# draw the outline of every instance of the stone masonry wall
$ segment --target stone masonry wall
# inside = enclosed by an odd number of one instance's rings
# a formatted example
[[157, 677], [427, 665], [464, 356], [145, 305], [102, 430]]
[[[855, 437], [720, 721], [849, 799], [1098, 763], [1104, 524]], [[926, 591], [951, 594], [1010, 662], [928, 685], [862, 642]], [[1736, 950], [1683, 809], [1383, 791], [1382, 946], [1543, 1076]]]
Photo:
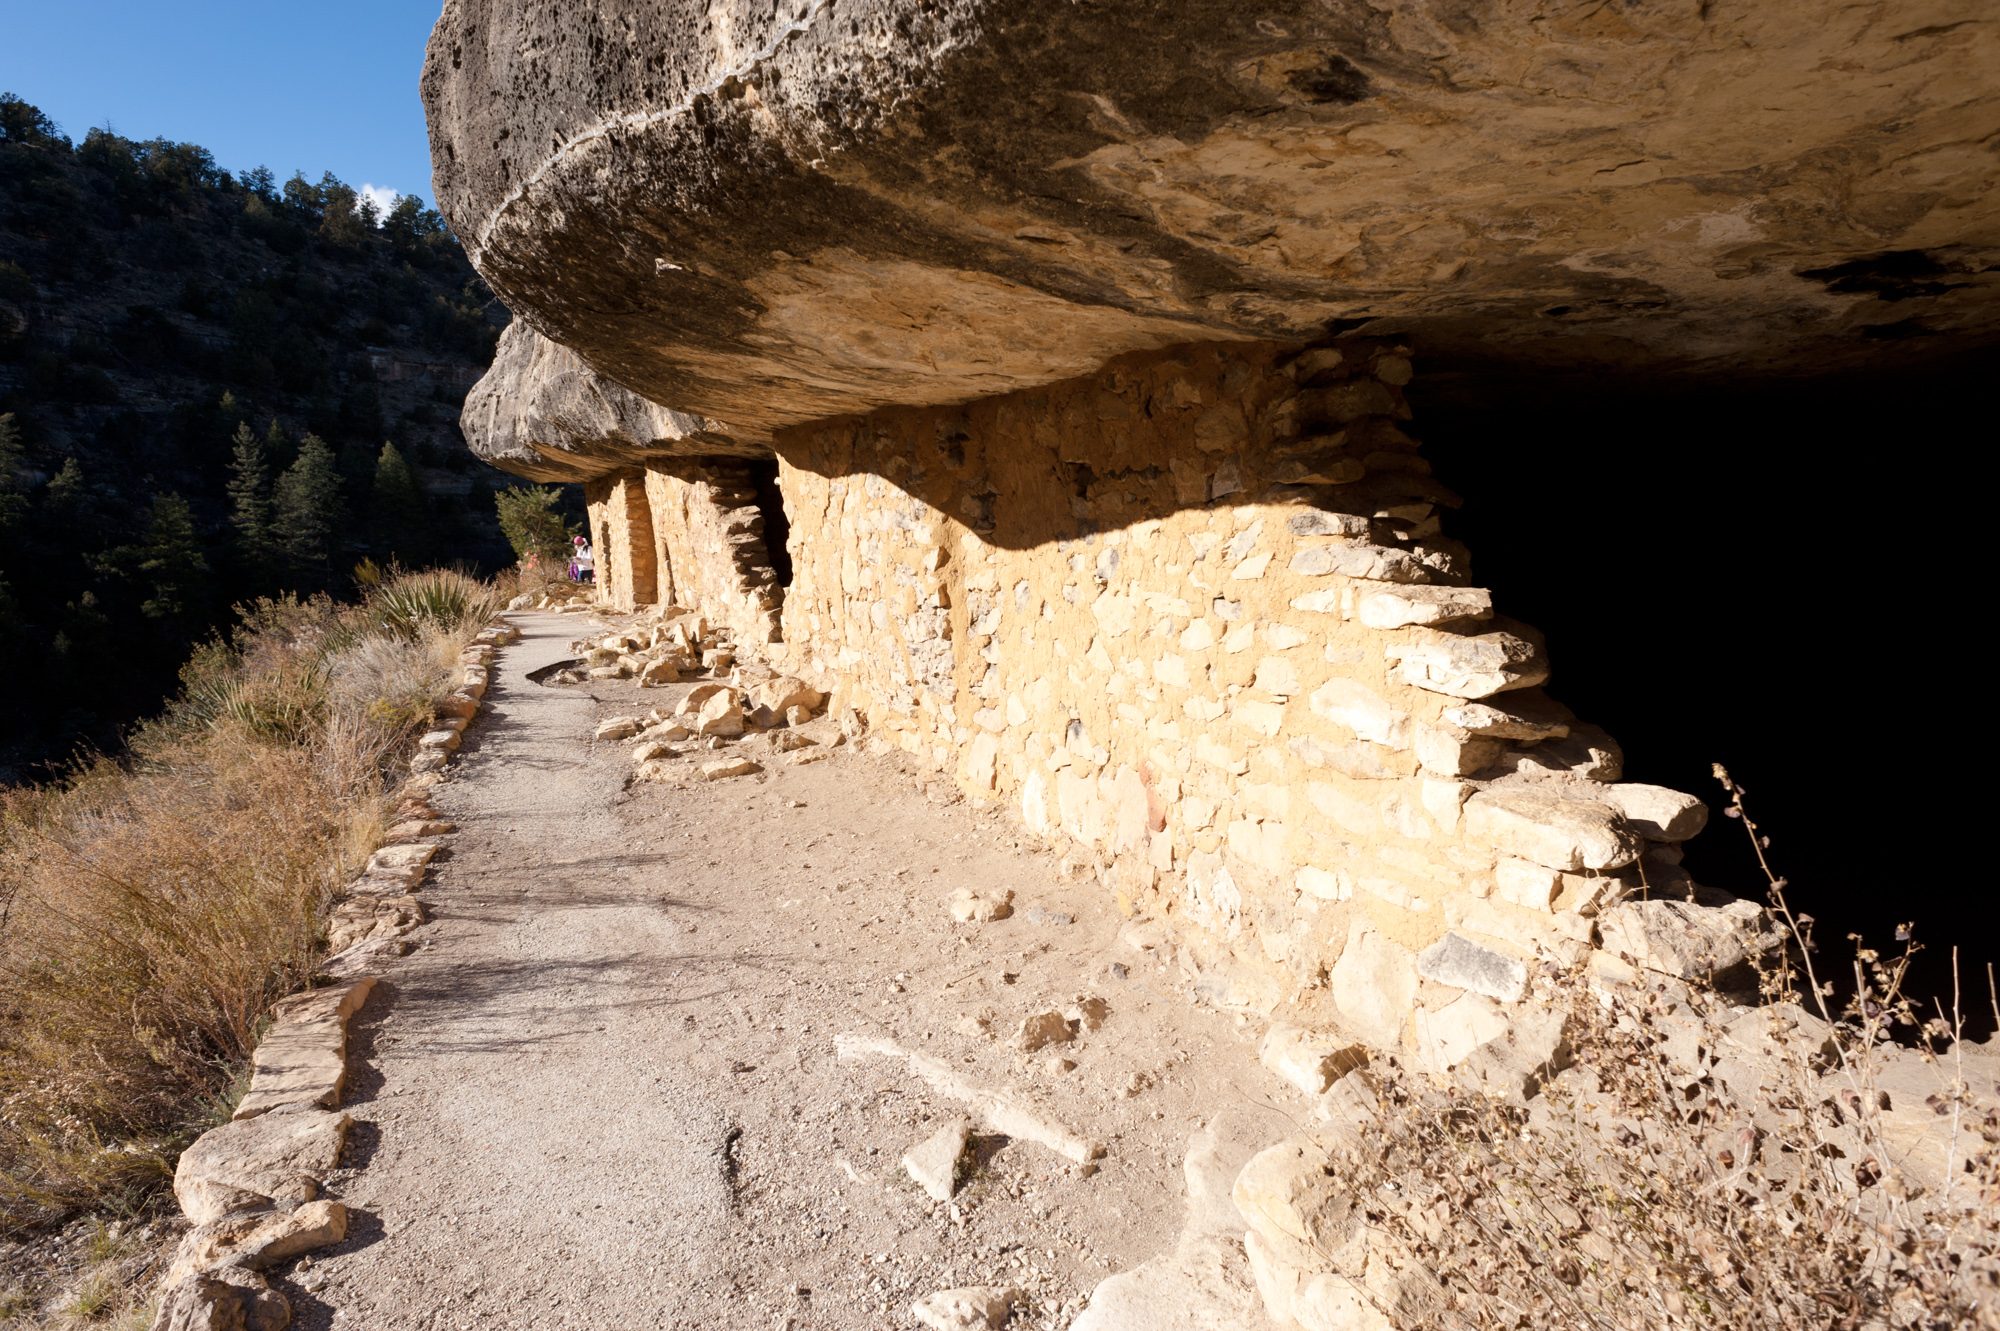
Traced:
[[1411, 365], [1400, 348], [1354, 342], [1287, 355], [1269, 347], [1197, 347], [1111, 366], [1090, 379], [952, 408], [896, 409], [779, 436], [794, 576], [783, 603], [783, 659], [885, 739], [953, 776], [973, 796], [1008, 800], [1035, 832], [1085, 848], [1126, 908], [1175, 922], [1201, 989], [1216, 1001], [1340, 1029], [1378, 1048], [1402, 1046], [1429, 1066], [1448, 1067], [1505, 1029], [1534, 955], [1581, 961], [1597, 943], [1596, 912], [1643, 884], [1678, 880], [1676, 843], [1699, 828], [1706, 810], [1680, 793], [1620, 783], [1616, 746], [1542, 695], [1548, 667], [1536, 633], [1495, 615], [1491, 594], [1471, 583], [1466, 552], [1440, 534], [1436, 510], [1450, 501], [1402, 427]]
[[673, 462], [647, 468], [643, 482], [651, 529], [658, 541], [661, 603], [698, 607], [729, 626], [739, 643], [770, 643], [778, 632], [778, 589], [764, 537], [764, 519], [756, 504], [756, 486], [747, 463], [721, 459], [702, 462]]
[[769, 642], [777, 635], [777, 587], [763, 535], [763, 518], [756, 506], [756, 486], [744, 461], [672, 462], [590, 482], [586, 488], [592, 542], [598, 553], [598, 597], [605, 604], [624, 611], [651, 604], [698, 606], [730, 626], [740, 642]]
[[586, 490], [599, 598], [615, 608], [629, 611], [640, 605], [654, 604], [660, 597], [655, 539], [642, 475], [636, 471], [590, 481]]

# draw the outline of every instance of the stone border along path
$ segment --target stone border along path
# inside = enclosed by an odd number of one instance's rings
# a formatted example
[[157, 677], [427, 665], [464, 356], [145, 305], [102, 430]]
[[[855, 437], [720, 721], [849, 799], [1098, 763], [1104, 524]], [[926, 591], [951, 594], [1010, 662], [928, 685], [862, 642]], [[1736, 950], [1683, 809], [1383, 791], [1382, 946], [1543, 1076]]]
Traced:
[[181, 1240], [162, 1286], [153, 1331], [280, 1331], [292, 1320], [289, 1300], [271, 1286], [266, 1273], [306, 1252], [340, 1242], [349, 1231], [346, 1205], [318, 1196], [322, 1183], [337, 1165], [351, 1119], [338, 1109], [347, 1080], [348, 1022], [370, 997], [381, 964], [408, 951], [405, 936], [426, 919], [419, 891], [429, 864], [456, 825], [439, 817], [428, 799], [486, 693], [496, 649], [519, 639], [519, 631], [503, 621], [488, 626], [461, 652], [461, 683], [439, 704], [439, 726], [420, 737], [409, 778], [399, 790], [395, 821], [359, 875], [343, 889], [329, 917], [328, 957], [317, 970], [329, 983], [274, 1003], [271, 1024], [252, 1056], [252, 1082], [227, 1123], [200, 1135], [182, 1154], [175, 1170], [174, 1196], [193, 1228]]

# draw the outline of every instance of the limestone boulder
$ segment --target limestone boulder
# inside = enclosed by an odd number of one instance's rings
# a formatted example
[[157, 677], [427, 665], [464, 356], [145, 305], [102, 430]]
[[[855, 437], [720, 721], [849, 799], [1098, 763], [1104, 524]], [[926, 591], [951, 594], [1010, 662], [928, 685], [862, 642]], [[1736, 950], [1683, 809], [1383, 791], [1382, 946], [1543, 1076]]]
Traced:
[[1367, 1049], [1337, 1034], [1281, 1023], [1273, 1024], [1259, 1043], [1260, 1060], [1266, 1068], [1310, 1099], [1327, 1091], [1335, 1081], [1367, 1062]]
[[420, 880], [423, 871], [438, 854], [440, 847], [434, 843], [414, 842], [381, 847], [372, 854], [367, 864], [365, 872], [372, 875], [392, 877], [411, 882]]
[[297, 1107], [333, 1108], [338, 1105], [346, 1078], [347, 1025], [371, 993], [376, 981], [366, 978], [300, 994], [280, 1002], [273, 1008], [273, 1023], [252, 1055], [250, 1088], [239, 1102], [231, 1117], [244, 1120], [276, 1110]]
[[320, 1183], [335, 1167], [351, 1121], [347, 1114], [307, 1108], [287, 1110], [236, 1120], [204, 1133], [182, 1153], [175, 1171], [174, 1192], [184, 1214], [196, 1224], [216, 1220], [234, 1210], [263, 1207], [293, 1207], [316, 1199]]
[[1506, 753], [1490, 774], [1531, 780], [1586, 781], [1600, 783], [1617, 782], [1623, 774], [1624, 759], [1621, 747], [1599, 727], [1585, 723], [1572, 723], [1567, 726], [1567, 733]]
[[211, 1272], [194, 1275], [169, 1285], [163, 1292], [151, 1331], [284, 1331], [291, 1323], [291, 1307], [283, 1295], [272, 1289], [261, 1275], [241, 1267], [222, 1266]]
[[[1964, 1041], [1928, 1060], [1917, 1049], [1885, 1048], [1870, 1087], [1879, 1095], [1880, 1112], [1876, 1127], [1904, 1177], [1925, 1190], [1944, 1187], [1954, 1167], [1963, 1172], [1967, 1160], [1990, 1148], [1983, 1138], [1979, 1113], [1939, 1114], [1938, 1106], [1949, 1106], [1959, 1093], [1959, 1079], [1975, 1104], [1991, 1105], [2000, 1096], [2000, 1043], [1991, 1038], [1983, 1044]], [[1827, 1094], [1838, 1097], [1851, 1090], [1851, 1078], [1834, 1070], [1823, 1079]], [[1732, 1047], [1745, 1043], [1735, 1027], [1731, 1028]], [[1724, 1048], [1725, 1060], [1735, 1049]], [[1953, 1186], [1966, 1186], [1962, 1177]]]
[[1245, 1164], [1232, 1187], [1232, 1199], [1245, 1225], [1280, 1259], [1297, 1266], [1343, 1265], [1358, 1260], [1360, 1245], [1364, 1243], [1365, 1217], [1342, 1183], [1327, 1142], [1310, 1134], [1288, 1138], [1257, 1153]]
[[1733, 972], [1777, 945], [1780, 936], [1765, 910], [1754, 902], [1743, 900], [1690, 900], [1659, 898], [1622, 901], [1600, 912], [1598, 927], [1602, 949], [1643, 968], [1685, 980], [1706, 980]]
[[1466, 835], [1486, 843], [1506, 854], [1562, 871], [1607, 871], [1624, 867], [1637, 859], [1643, 843], [1618, 811], [1601, 801], [1536, 783], [1494, 784], [1475, 792], [1465, 804], [1464, 822]]
[[640, 718], [633, 716], [620, 716], [608, 719], [598, 725], [593, 733], [595, 739], [601, 741], [617, 741], [629, 738], [639, 733], [643, 724]]
[[1476, 633], [1413, 628], [1385, 649], [1398, 677], [1405, 683], [1427, 691], [1467, 699], [1479, 699], [1514, 689], [1533, 687], [1547, 681], [1549, 670], [1540, 635], [1522, 625]]
[[723, 689], [711, 694], [692, 715], [687, 724], [694, 734], [704, 736], [735, 737], [743, 734], [747, 724], [740, 697], [734, 690]]
[[1453, 931], [1416, 955], [1417, 972], [1425, 978], [1504, 1002], [1516, 1002], [1526, 990], [1527, 969], [1524, 963], [1501, 948], [1477, 942], [1463, 933]]
[[1708, 816], [1707, 806], [1694, 796], [1663, 787], [1639, 783], [1619, 782], [1601, 787], [1594, 795], [1618, 810], [1635, 832], [1647, 841], [1672, 843], [1688, 840], [1704, 829]]
[[1372, 1293], [1358, 1282], [1340, 1274], [1283, 1260], [1273, 1252], [1271, 1243], [1255, 1230], [1246, 1235], [1246, 1250], [1264, 1310], [1273, 1325], [1300, 1331], [1395, 1331], [1395, 1324], [1377, 1305]]
[[1497, 1001], [1480, 993], [1468, 992], [1436, 1009], [1421, 1009], [1413, 1016], [1413, 1036], [1418, 1066], [1427, 1072], [1444, 1073], [1456, 1068], [1481, 1047], [1506, 1035], [1509, 1024], [1506, 1012]]
[[[755, 775], [763, 770], [757, 762], [744, 758], [718, 760], [702, 764], [698, 770], [701, 780], [712, 781]], [[663, 765], [656, 763], [642, 765], [641, 771], [647, 771]]]
[[703, 706], [711, 699], [717, 696], [727, 696], [735, 700], [739, 695], [737, 690], [725, 684], [711, 682], [694, 685], [675, 705], [672, 715], [677, 718], [691, 718], [698, 715]]
[[1414, 956], [1408, 950], [1358, 919], [1351, 927], [1346, 944], [1330, 973], [1330, 988], [1335, 1007], [1347, 1027], [1368, 1044], [1379, 1049], [1394, 1049], [1413, 1005], [1418, 982]]
[[477, 713], [479, 701], [466, 694], [453, 692], [438, 700], [434, 706], [439, 716], [454, 717], [469, 717]]
[[384, 833], [385, 844], [398, 844], [447, 835], [456, 830], [456, 824], [448, 820], [434, 818], [409, 819], [392, 825]]
[[749, 685], [746, 694], [746, 706], [781, 718], [794, 708], [802, 709], [808, 714], [816, 713], [824, 703], [826, 697], [821, 691], [798, 679], [784, 675]]
[[668, 658], [659, 658], [647, 662], [639, 672], [638, 681], [641, 687], [661, 687], [668, 684], [679, 682], [682, 673], [679, 665], [675, 660]]
[[325, 1199], [306, 1203], [290, 1210], [252, 1209], [237, 1211], [194, 1227], [177, 1246], [166, 1282], [170, 1285], [227, 1264], [262, 1271], [319, 1248], [339, 1243], [346, 1237], [349, 1219], [347, 1208], [342, 1202]]
[[[1361, 543], [1338, 542], [1303, 548], [1294, 555], [1288, 566], [1292, 573], [1314, 578], [1334, 573], [1347, 578], [1397, 584], [1419, 584], [1456, 581], [1459, 571], [1457, 559], [1443, 550], [1408, 549]], [[1332, 603], [1299, 605], [1304, 609], [1333, 609]]]
[[1367, 627], [1386, 630], [1416, 626], [1429, 626], [1490, 619], [1492, 613], [1492, 594], [1483, 588], [1424, 585], [1395, 585], [1371, 586], [1364, 584], [1357, 587], [1356, 618]]
[[1537, 692], [1510, 693], [1501, 703], [1469, 702], [1446, 708], [1439, 717], [1443, 723], [1485, 738], [1534, 742], [1562, 738], [1569, 733], [1571, 717], [1566, 709], [1554, 704]]
[[988, 923], [1007, 918], [1013, 914], [1012, 902], [1013, 893], [1009, 890], [977, 892], [963, 888], [955, 890], [947, 902], [948, 912], [955, 921], [962, 923]]
[[414, 896], [377, 895], [356, 897], [338, 904], [328, 915], [328, 953], [339, 954], [364, 943], [393, 940], [425, 921], [425, 909], [422, 902]]
[[950, 1201], [958, 1186], [960, 1164], [969, 1140], [971, 1125], [969, 1118], [956, 1117], [905, 1152], [901, 1162], [907, 1174], [933, 1200], [941, 1203]]
[[1427, 771], [1436, 775], [1450, 777], [1474, 776], [1488, 771], [1502, 755], [1505, 747], [1500, 740], [1476, 734], [1449, 724], [1414, 726], [1414, 753], [1419, 764]]

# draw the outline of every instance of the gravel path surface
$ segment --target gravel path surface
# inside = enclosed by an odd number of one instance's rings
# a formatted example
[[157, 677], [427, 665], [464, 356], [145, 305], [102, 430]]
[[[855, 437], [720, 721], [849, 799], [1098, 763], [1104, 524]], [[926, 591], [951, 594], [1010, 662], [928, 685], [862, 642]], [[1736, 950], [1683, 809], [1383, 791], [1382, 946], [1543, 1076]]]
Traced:
[[[999, 813], [974, 811], [892, 759], [842, 746], [812, 765], [792, 766], [756, 735], [730, 747], [764, 765], [762, 775], [727, 781], [629, 785], [625, 746], [591, 742], [598, 720], [673, 702], [680, 691], [613, 682], [566, 689], [533, 684], [527, 672], [563, 659], [590, 624], [575, 616], [519, 616], [526, 639], [502, 654], [488, 702], [436, 802], [461, 827], [424, 893], [433, 915], [412, 955], [394, 964], [356, 1025], [355, 1133], [332, 1190], [358, 1212], [347, 1243], [298, 1264], [287, 1287], [304, 1328], [911, 1328], [910, 1301], [950, 1285], [1006, 1283], [1025, 1292], [1013, 1327], [1065, 1327], [1097, 1281], [1172, 1246], [1183, 1212], [1180, 1160], [1194, 1128], [1228, 1114], [1273, 1141], [1291, 1128], [1288, 1109], [1233, 1020], [1190, 1006], [1178, 971], [1132, 937], [1094, 884], [1071, 883]], [[893, 1060], [839, 1062], [833, 1043], [842, 1032], [894, 1039], [1108, 1147], [1100, 1168], [1080, 1168], [1041, 1146], [975, 1127], [969, 1179], [951, 1204], [932, 1202], [902, 1173], [900, 1154], [961, 1111]], [[1011, 1039], [1022, 1018], [1090, 996], [1109, 1004], [1104, 1026], [1056, 1049], [1019, 1053]], [[984, 925], [953, 923], [944, 901], [958, 887], [1016, 893], [1013, 917]]]

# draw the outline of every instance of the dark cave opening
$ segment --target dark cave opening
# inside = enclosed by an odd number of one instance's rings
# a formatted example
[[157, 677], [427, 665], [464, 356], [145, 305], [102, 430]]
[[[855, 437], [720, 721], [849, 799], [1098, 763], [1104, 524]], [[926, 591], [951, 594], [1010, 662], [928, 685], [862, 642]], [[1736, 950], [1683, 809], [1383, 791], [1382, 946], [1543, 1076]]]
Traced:
[[1957, 946], [1969, 1027], [1983, 1034], [1993, 1027], [1987, 969], [2000, 959], [1992, 934], [1977, 926], [1981, 815], [1969, 760], [1986, 673], [1974, 641], [1988, 615], [1953, 589], [1974, 572], [1970, 538], [1982, 490], [1960, 458], [1976, 449], [1999, 356], [1987, 354], [1912, 372], [1781, 383], [1589, 384], [1524, 375], [1421, 373], [1411, 393], [1416, 425], [1439, 477], [1467, 500], [1446, 526], [1472, 548], [1475, 581], [1493, 589], [1499, 611], [1545, 631], [1555, 672], [1547, 691], [1621, 741], [1628, 779], [1685, 789], [1709, 802], [1714, 817], [1685, 850], [1696, 880], [1761, 900], [1764, 882], [1742, 825], [1727, 818], [1711, 764], [1722, 762], [1743, 786], [1795, 908], [1816, 918], [1820, 955], [1838, 977], [1851, 977], [1855, 933], [1890, 956], [1899, 924], [1912, 921], [1920, 945], [1908, 989], [1926, 1005], [1953, 999], [1952, 947]]
[[781, 592], [791, 584], [794, 572], [788, 545], [790, 527], [778, 478], [778, 464], [776, 458], [751, 460], [748, 464], [749, 475], [754, 487], [756, 505], [763, 519], [763, 536], [777, 589]]

